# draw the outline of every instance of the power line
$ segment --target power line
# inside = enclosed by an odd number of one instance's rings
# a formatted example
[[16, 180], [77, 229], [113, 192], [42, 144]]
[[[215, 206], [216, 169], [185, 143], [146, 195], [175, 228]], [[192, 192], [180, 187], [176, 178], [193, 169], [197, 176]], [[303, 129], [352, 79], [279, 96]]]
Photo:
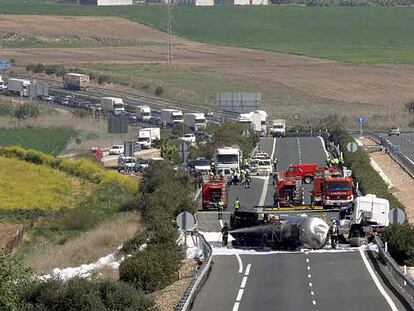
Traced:
[[173, 8], [172, 1], [174, 0], [168, 0], [168, 10], [167, 17], [168, 21], [167, 22], [168, 42], [168, 62], [171, 67], [172, 61], [172, 56], [173, 58], [172, 51], [172, 44], [173, 46], [172, 37], [172, 22]]

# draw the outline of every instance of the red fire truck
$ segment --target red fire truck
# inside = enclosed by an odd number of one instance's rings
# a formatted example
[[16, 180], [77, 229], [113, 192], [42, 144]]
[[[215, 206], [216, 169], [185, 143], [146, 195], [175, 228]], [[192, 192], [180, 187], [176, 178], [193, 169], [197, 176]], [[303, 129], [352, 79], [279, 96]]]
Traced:
[[325, 207], [337, 207], [346, 206], [352, 204], [354, 198], [353, 193], [353, 182], [352, 178], [348, 177], [332, 177], [315, 177], [314, 181], [314, 185], [312, 194], [312, 198], [313, 204], [318, 205], [322, 205]]
[[[352, 204], [354, 198], [353, 193], [353, 182], [352, 177], [344, 176], [344, 172], [337, 168], [333, 168], [317, 167], [313, 177], [313, 186], [311, 198], [311, 205], [321, 205], [326, 208], [346, 206]], [[286, 174], [279, 174], [277, 177], [277, 184], [274, 196], [274, 204], [279, 207], [296, 206], [304, 205], [304, 188], [302, 182], [303, 180], [303, 176], [290, 177], [286, 177]]]
[[214, 179], [207, 179], [203, 181], [202, 188], [202, 206], [203, 210], [218, 209], [218, 204], [221, 199], [224, 204], [224, 208], [227, 208], [228, 202], [228, 188], [226, 180], [222, 178], [216, 178]]

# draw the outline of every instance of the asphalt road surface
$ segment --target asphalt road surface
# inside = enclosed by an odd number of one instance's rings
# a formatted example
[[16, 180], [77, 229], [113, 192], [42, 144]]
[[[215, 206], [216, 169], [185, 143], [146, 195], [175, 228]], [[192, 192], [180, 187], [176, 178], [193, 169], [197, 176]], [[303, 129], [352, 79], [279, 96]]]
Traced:
[[400, 151], [413, 161], [414, 161], [414, 133], [401, 133], [400, 136], [394, 136], [388, 137], [384, 135], [393, 145], [400, 145]]
[[[258, 251], [248, 255], [243, 254], [237, 255], [214, 256], [212, 270], [206, 283], [194, 302], [193, 309], [198, 311], [223, 310], [293, 310], [339, 310], [406, 310], [391, 290], [382, 283], [381, 279], [374, 281], [377, 275], [365, 253], [357, 250], [350, 252], [335, 252], [330, 250], [314, 251], [304, 251], [268, 253]], [[271, 138], [264, 138], [261, 143], [261, 150], [270, 153], [274, 150], [278, 159], [278, 170], [286, 169], [289, 164], [310, 162], [325, 163], [326, 157], [320, 138], [278, 138], [274, 149], [275, 140]], [[241, 186], [231, 186], [230, 200], [239, 197], [242, 208], [272, 202], [273, 198], [273, 186], [268, 177], [254, 178], [251, 189], [245, 189]], [[217, 213], [199, 213], [198, 217], [204, 222], [202, 230], [219, 229]], [[229, 217], [229, 213], [224, 215], [226, 221]], [[236, 248], [233, 254], [238, 254]], [[397, 306], [392, 308], [389, 304]]]

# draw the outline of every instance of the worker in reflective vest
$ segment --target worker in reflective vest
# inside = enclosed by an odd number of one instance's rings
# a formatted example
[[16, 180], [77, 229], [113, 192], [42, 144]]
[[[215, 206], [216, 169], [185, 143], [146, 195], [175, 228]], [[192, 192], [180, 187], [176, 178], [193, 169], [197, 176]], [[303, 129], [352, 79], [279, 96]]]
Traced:
[[237, 211], [238, 211], [240, 207], [240, 203], [239, 198], [238, 198], [234, 201], [233, 206], [236, 212]]
[[218, 219], [222, 219], [222, 213], [224, 209], [224, 203], [220, 198], [220, 201], [218, 203]]

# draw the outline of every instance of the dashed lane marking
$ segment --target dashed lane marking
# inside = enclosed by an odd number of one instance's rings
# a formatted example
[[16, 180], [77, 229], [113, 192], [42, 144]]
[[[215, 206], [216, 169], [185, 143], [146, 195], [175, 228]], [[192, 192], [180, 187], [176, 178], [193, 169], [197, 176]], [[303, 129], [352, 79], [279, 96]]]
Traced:
[[248, 264], [245, 271], [244, 276], [242, 279], [240, 287], [238, 293], [236, 297], [236, 300], [233, 306], [233, 311], [238, 311], [242, 297], [244, 293], [248, 277], [251, 268], [251, 264]]

